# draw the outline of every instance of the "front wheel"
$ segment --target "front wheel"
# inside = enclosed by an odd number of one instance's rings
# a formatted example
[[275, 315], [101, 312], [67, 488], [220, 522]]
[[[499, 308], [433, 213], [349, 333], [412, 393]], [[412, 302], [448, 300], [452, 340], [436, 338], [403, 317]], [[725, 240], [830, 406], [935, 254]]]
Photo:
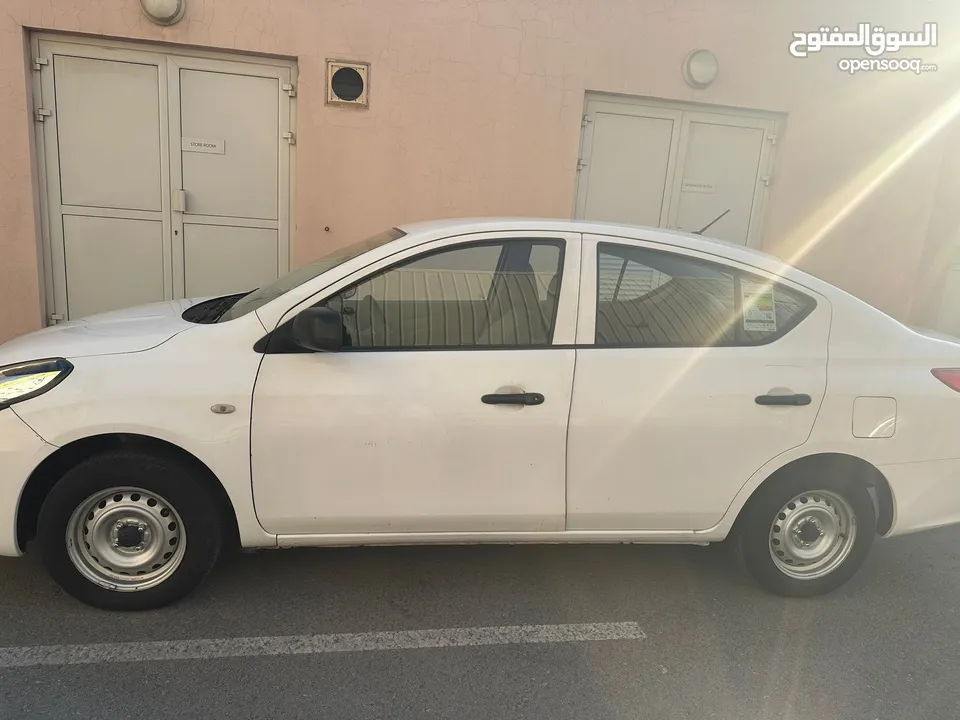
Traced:
[[38, 522], [38, 537], [43, 561], [50, 575], [65, 591], [89, 605], [110, 610], [141, 610], [161, 607], [180, 599], [203, 581], [218, 558], [222, 543], [222, 519], [219, 506], [191, 467], [173, 458], [121, 450], [108, 452], [86, 459], [66, 473], [51, 491], [43, 505]]
[[758, 583], [769, 591], [782, 596], [807, 597], [828, 593], [842, 585], [854, 575], [866, 558], [874, 540], [877, 519], [873, 501], [867, 489], [860, 483], [819, 482], [811, 478], [794, 477], [759, 489], [745, 508], [737, 524], [736, 548], [743, 563]]

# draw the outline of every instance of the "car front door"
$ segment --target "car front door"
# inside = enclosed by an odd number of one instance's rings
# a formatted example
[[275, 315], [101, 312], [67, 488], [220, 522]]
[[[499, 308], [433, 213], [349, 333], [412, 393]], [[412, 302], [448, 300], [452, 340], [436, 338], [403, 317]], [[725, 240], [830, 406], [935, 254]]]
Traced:
[[689, 251], [633, 240], [584, 235], [580, 314], [576, 374], [570, 421], [568, 459], [568, 529], [689, 531], [707, 529], [718, 523], [741, 486], [766, 462], [808, 440], [825, 390], [830, 308], [826, 300], [790, 282]]
[[254, 495], [258, 518], [266, 530], [283, 535], [374, 533], [503, 532], [563, 530], [565, 519], [565, 451], [574, 366], [580, 247], [579, 234], [547, 233], [478, 234], [436, 241], [385, 259], [343, 280], [285, 315], [275, 332], [282, 334], [300, 309], [322, 304], [342, 314], [345, 347], [338, 353], [309, 353], [283, 343], [273, 343], [264, 356], [254, 391], [251, 446]]

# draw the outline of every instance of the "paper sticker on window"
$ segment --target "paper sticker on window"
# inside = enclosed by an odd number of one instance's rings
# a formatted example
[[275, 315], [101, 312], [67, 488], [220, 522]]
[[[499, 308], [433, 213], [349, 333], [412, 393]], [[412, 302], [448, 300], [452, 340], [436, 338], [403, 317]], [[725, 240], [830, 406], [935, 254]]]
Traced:
[[764, 283], [759, 283], [741, 280], [741, 304], [743, 315], [743, 329], [748, 332], [776, 332], [776, 312], [773, 287]]

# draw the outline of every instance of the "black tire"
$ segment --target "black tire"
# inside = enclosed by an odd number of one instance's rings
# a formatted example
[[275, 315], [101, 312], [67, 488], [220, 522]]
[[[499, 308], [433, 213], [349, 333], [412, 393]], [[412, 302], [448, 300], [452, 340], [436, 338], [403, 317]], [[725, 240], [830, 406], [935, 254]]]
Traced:
[[[875, 538], [877, 518], [874, 502], [869, 492], [862, 483], [851, 480], [794, 475], [770, 481], [759, 488], [746, 505], [737, 521], [734, 533], [734, 547], [739, 561], [756, 581], [767, 591], [786, 597], [811, 597], [826, 594], [840, 587], [854, 575], [866, 559]], [[842, 497], [853, 512], [857, 527], [854, 542], [845, 560], [829, 573], [820, 577], [800, 579], [785, 574], [774, 561], [771, 552], [771, 528], [784, 506], [798, 496], [815, 495], [817, 491], [826, 491]]]
[[[223, 543], [224, 518], [215, 497], [193, 468], [174, 457], [124, 450], [113, 450], [88, 458], [69, 470], [53, 488], [44, 502], [39, 516], [37, 537], [44, 565], [51, 576], [68, 594], [89, 605], [106, 610], [145, 610], [159, 608], [177, 601], [199, 586], [209, 574], [218, 559]], [[186, 534], [182, 558], [172, 574], [156, 586], [136, 591], [118, 591], [96, 584], [81, 573], [70, 557], [67, 548], [67, 525], [74, 511], [95, 493], [117, 487], [134, 487], [162, 496], [179, 514]]]

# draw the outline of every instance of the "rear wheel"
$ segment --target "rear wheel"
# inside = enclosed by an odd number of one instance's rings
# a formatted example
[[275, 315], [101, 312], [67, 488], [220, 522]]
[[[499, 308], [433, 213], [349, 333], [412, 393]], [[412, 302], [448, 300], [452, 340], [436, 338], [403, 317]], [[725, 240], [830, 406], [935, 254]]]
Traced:
[[752, 576], [766, 589], [779, 595], [805, 597], [820, 595], [838, 588], [854, 575], [868, 555], [876, 532], [876, 510], [868, 490], [861, 483], [828, 481], [807, 477], [792, 477], [760, 488], [748, 504], [738, 522], [736, 545], [740, 558]]
[[176, 601], [198, 586], [213, 568], [222, 547], [223, 517], [215, 499], [192, 468], [174, 458], [124, 451], [112, 451], [86, 459], [66, 473], [49, 494], [41, 510], [38, 526], [38, 538], [46, 569], [64, 590], [86, 603], [103, 609], [134, 610], [157, 608]]

